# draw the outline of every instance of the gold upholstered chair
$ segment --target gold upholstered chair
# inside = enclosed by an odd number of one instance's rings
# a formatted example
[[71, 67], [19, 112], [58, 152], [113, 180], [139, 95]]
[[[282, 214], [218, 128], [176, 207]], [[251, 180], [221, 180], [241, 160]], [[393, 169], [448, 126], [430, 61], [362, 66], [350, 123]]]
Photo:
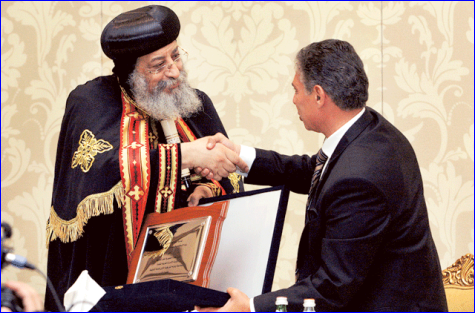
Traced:
[[470, 254], [466, 254], [457, 260], [453, 265], [442, 271], [445, 290], [448, 304], [448, 308], [450, 312], [474, 312], [474, 255]]

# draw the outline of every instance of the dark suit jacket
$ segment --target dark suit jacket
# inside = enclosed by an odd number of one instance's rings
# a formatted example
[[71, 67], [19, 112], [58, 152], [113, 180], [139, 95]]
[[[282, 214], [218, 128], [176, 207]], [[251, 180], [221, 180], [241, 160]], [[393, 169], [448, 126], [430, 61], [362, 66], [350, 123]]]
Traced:
[[[315, 298], [317, 311], [446, 311], [447, 307], [437, 252], [430, 232], [421, 176], [415, 154], [409, 142], [398, 130], [379, 114], [367, 107], [365, 112], [342, 138], [328, 162], [327, 167], [315, 192], [310, 195], [312, 203], [306, 214], [306, 221], [299, 245], [297, 266], [299, 279], [297, 283], [289, 288], [254, 297], [256, 311], [274, 311], [276, 296], [287, 296], [290, 311], [302, 311], [303, 298]], [[257, 157], [245, 183], [274, 185], [285, 184], [293, 191], [303, 193], [309, 191], [316, 156], [283, 156], [271, 151], [257, 150]]]

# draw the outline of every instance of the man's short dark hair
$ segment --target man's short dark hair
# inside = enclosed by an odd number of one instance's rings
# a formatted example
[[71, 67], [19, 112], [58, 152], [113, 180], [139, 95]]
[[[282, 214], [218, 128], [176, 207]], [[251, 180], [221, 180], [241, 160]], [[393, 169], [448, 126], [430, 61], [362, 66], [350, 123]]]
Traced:
[[296, 57], [297, 67], [300, 72], [300, 78], [306, 89], [310, 93], [315, 85], [320, 85], [338, 107], [344, 110], [350, 110], [364, 107], [368, 98], [368, 88], [369, 84], [362, 61], [353, 48], [348, 42], [334, 39], [330, 39], [311, 44], [301, 49]]

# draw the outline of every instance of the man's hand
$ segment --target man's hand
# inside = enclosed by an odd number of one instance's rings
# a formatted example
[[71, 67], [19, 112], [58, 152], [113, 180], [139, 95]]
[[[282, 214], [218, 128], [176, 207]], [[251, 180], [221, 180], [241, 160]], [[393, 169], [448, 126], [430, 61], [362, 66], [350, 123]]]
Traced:
[[205, 186], [197, 186], [191, 195], [189, 196], [187, 200], [188, 202], [188, 206], [197, 206], [201, 198], [209, 198], [213, 196], [211, 189]]
[[220, 143], [232, 150], [238, 155], [240, 154], [241, 146], [234, 143], [221, 133], [217, 133], [213, 136], [208, 137], [207, 149], [212, 150], [218, 142], [219, 143]]
[[202, 308], [195, 305], [195, 310], [202, 312], [250, 312], [250, 298], [245, 294], [239, 290], [235, 288], [227, 288], [227, 292], [231, 297], [223, 307], [219, 308], [208, 307]]
[[[25, 283], [17, 281], [6, 281], [5, 286], [12, 290], [22, 301], [24, 310], [26, 312], [43, 311], [44, 309], [42, 301], [39, 295], [32, 287]], [[2, 307], [2, 311], [5, 311], [6, 308]]]
[[[213, 136], [208, 137], [208, 142], [206, 146], [207, 149], [212, 150], [217, 144], [221, 144], [233, 151], [238, 155], [240, 154], [241, 146], [234, 143], [221, 133], [218, 133]], [[196, 173], [208, 179], [214, 178], [213, 172], [209, 168], [201, 167], [196, 167], [195, 170]], [[246, 163], [246, 167], [244, 168], [238, 165], [241, 171], [248, 172], [249, 169]]]
[[212, 174], [211, 178], [207, 176], [208, 179], [213, 178], [220, 181], [223, 178], [236, 171], [236, 166], [245, 171], [248, 171], [248, 166], [234, 151], [219, 143], [215, 145], [214, 149], [210, 150], [206, 148], [209, 137], [204, 137], [191, 142], [181, 143], [182, 165], [183, 168], [195, 168], [199, 167], [208, 169]]

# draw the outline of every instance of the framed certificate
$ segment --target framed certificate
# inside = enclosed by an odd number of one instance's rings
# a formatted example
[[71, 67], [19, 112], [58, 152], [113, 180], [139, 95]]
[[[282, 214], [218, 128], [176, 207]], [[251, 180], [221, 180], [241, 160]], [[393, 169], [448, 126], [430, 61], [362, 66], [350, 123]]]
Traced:
[[161, 214], [155, 213], [147, 215], [132, 257], [127, 283], [144, 283], [171, 280], [207, 288], [225, 293], [228, 287], [235, 287], [252, 297], [271, 291], [288, 199], [289, 191], [282, 186], [201, 200], [199, 206], [180, 209]]
[[204, 287], [208, 287], [210, 274], [219, 245], [220, 233], [229, 205], [229, 201], [223, 201], [207, 207], [195, 207], [185, 208], [162, 214], [158, 213], [148, 214], [145, 220], [135, 249], [133, 253], [127, 281], [128, 284], [132, 283], [147, 282], [159, 280], [171, 279]]
[[209, 288], [224, 292], [230, 287], [235, 287], [252, 297], [271, 291], [288, 201], [289, 191], [282, 186], [267, 188], [215, 198], [210, 198], [200, 202], [200, 206], [213, 205], [221, 201], [229, 201], [227, 216], [221, 231], [220, 245], [214, 263], [210, 278]]

